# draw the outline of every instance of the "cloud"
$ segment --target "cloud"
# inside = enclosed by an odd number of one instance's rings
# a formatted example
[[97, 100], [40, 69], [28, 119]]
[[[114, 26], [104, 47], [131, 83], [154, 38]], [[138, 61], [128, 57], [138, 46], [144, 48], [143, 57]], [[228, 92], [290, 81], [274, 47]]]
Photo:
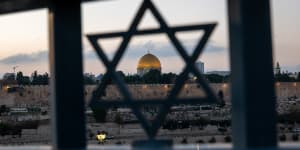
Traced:
[[40, 52], [36, 52], [29, 54], [18, 54], [6, 57], [2, 59], [0, 59], [0, 64], [11, 65], [16, 64], [27, 63], [44, 62], [48, 60], [48, 52], [46, 51], [38, 51]]
[[300, 64], [296, 65], [289, 65], [283, 66], [281, 67], [281, 71], [295, 72], [300, 72]]
[[[39, 51], [34, 53], [26, 54], [19, 54], [13, 55], [0, 59], [0, 64], [9, 65], [27, 64], [34, 63], [38, 63], [42, 62], [47, 63], [48, 61], [48, 51]], [[155, 43], [154, 49], [149, 51], [161, 58], [176, 57], [178, 57], [177, 51], [175, 49], [170, 43], [160, 42], [162, 43]], [[129, 59], [135, 59], [139, 58], [145, 54], [146, 52], [147, 54], [147, 49], [144, 44], [139, 44], [141, 45], [131, 45], [125, 53], [124, 58]], [[217, 53], [226, 51], [225, 47], [220, 46], [213, 42], [209, 42], [206, 46], [204, 50], [205, 53]], [[98, 59], [98, 57], [95, 52], [94, 50], [87, 50], [89, 51], [84, 51], [84, 59], [87, 60], [93, 60]], [[185, 49], [186, 48], [188, 52], [189, 53], [190, 53], [194, 50], [195, 40], [185, 40], [187, 41], [183, 41]], [[107, 54], [110, 59], [114, 54], [113, 52], [109, 52], [111, 53]]]
[[[28, 54], [19, 54], [13, 55], [0, 59], [0, 64], [5, 65], [15, 65], [22, 64], [39, 63], [47, 63], [48, 61], [48, 51], [38, 51], [40, 52], [36, 52]], [[96, 53], [93, 51], [88, 51], [84, 53], [84, 58], [87, 59], [97, 59]]]
[[[169, 43], [155, 43], [155, 44], [154, 48], [149, 51], [161, 58], [164, 57], [177, 57], [179, 56], [177, 51], [173, 45]], [[144, 43], [139, 45], [133, 45], [129, 47], [128, 48], [123, 56], [128, 59], [135, 59], [140, 57], [144, 55], [148, 51]], [[227, 48], [219, 45], [213, 42], [209, 42], [203, 51], [203, 53], [212, 53], [216, 54], [220, 53], [228, 51], [227, 50]], [[196, 41], [194, 40], [187, 40], [182, 42], [185, 44], [183, 45], [186, 50], [190, 55], [194, 50]], [[85, 52], [85, 59], [98, 59], [94, 50]], [[106, 55], [111, 59], [115, 52], [112, 52], [108, 50], [107, 51], [111, 52]]]

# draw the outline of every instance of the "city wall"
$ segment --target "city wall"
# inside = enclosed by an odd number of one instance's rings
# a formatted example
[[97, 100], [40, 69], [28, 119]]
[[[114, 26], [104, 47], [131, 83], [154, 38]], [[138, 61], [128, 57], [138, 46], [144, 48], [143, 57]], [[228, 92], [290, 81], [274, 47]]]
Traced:
[[[1, 89], [0, 96], [0, 105], [19, 106], [28, 106], [32, 105], [47, 106], [50, 104], [48, 103], [50, 94], [49, 86], [23, 86], [23, 90], [11, 93], [4, 92], [6, 91]], [[161, 99], [167, 97], [169, 93], [172, 89], [174, 85], [166, 84], [139, 84], [135, 85], [128, 85], [130, 91], [135, 99]], [[300, 82], [288, 83], [279, 82], [275, 84], [276, 89], [277, 99], [280, 100], [295, 96], [300, 98]], [[205, 92], [204, 94], [203, 89], [196, 84], [184, 84], [182, 89], [178, 96], [180, 98], [186, 97], [193, 98], [205, 97]], [[122, 99], [123, 96], [115, 85], [109, 85], [106, 90], [105, 94], [102, 98], [107, 100], [111, 99], [115, 100]], [[230, 84], [224, 83], [220, 84], [210, 84], [211, 88], [217, 93], [221, 90], [223, 92], [225, 101], [229, 103], [230, 101]], [[86, 86], [84, 93], [87, 102], [91, 97], [92, 93], [97, 86]], [[259, 86], [259, 84], [256, 85]]]

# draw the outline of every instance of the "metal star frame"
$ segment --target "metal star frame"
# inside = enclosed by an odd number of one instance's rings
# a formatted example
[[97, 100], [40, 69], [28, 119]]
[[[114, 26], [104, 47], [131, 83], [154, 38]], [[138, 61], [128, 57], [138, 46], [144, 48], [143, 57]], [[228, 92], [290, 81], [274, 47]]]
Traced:
[[[95, 108], [99, 107], [124, 106], [129, 106], [144, 129], [149, 139], [154, 139], [159, 129], [162, 125], [172, 105], [181, 104], [192, 104], [217, 103], [218, 99], [212, 91], [204, 78], [195, 66], [195, 62], [201, 53], [216, 25], [216, 23], [207, 24], [169, 27], [157, 9], [151, 1], [152, 0], [144, 0], [127, 32], [119, 32], [96, 34], [91, 34], [87, 35], [88, 39], [96, 51], [97, 54], [103, 62], [107, 70], [96, 90], [93, 93], [90, 103], [90, 107]], [[136, 100], [134, 100], [125, 83], [116, 72], [116, 68], [128, 45], [132, 37], [136, 35], [161, 34], [159, 33], [166, 33], [170, 40], [174, 45], [177, 51], [186, 63], [186, 65], [183, 71], [175, 81], [175, 85], [166, 99]], [[188, 77], [190, 72], [199, 78], [198, 82], [201, 86], [206, 94], [206, 98], [177, 98], [178, 95]], [[192, 55], [188, 55], [186, 51], [175, 35], [176, 32], [183, 31], [192, 31], [195, 30], [204, 30], [204, 35], [198, 43]], [[123, 40], [112, 60], [110, 61], [97, 41], [98, 39], [109, 38], [113, 38], [122, 36]], [[123, 95], [124, 99], [122, 100], [101, 101], [99, 99], [104, 93], [107, 86], [113, 79], [115, 81], [120, 91]], [[139, 30], [136, 29], [147, 9], [151, 11], [156, 19], [160, 23], [160, 28]], [[145, 118], [139, 108], [141, 105], [162, 105], [155, 119], [151, 122]]]

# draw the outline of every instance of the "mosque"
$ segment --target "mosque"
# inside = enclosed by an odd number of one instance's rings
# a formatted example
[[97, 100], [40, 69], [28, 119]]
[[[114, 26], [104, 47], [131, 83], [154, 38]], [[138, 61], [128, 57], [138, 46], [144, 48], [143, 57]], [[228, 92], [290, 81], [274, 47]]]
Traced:
[[140, 76], [142, 76], [151, 70], [159, 70], [157, 71], [161, 72], [161, 64], [159, 59], [154, 55], [149, 52], [143, 56], [139, 59], [139, 61], [137, 65], [137, 74]]

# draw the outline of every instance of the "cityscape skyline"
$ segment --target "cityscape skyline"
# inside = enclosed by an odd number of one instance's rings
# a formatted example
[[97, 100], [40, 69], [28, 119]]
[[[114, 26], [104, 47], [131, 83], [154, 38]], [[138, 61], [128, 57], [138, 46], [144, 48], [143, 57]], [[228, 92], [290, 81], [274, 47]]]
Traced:
[[[13, 66], [19, 66], [18, 70], [23, 71], [26, 75], [37, 69], [40, 72], [49, 72], [47, 59], [48, 55], [47, 10], [43, 9], [22, 13], [18, 13], [0, 16], [1, 32], [3, 36], [0, 37], [2, 43], [0, 46], [0, 77], [6, 72], [12, 72]], [[171, 2], [174, 4], [169, 6], [170, 0], [160, 1], [154, 0], [158, 7], [169, 24], [173, 25], [194, 23], [219, 22], [200, 59], [206, 64], [205, 71], [222, 70], [229, 70], [227, 19], [226, 1], [220, 1], [191, 0]], [[105, 72], [104, 68], [88, 41], [86, 40], [85, 35], [89, 33], [95, 33], [116, 30], [126, 30], [127, 27], [139, 4], [139, 0], [135, 0], [131, 2], [113, 1], [101, 3], [94, 2], [82, 5], [83, 34], [84, 72], [92, 72], [96, 74]], [[274, 62], [280, 62], [282, 70], [287, 70], [291, 72], [296, 72], [300, 71], [300, 63], [297, 58], [299, 54], [298, 50], [300, 46], [296, 39], [300, 36], [297, 26], [299, 26], [300, 22], [294, 19], [300, 17], [298, 13], [295, 13], [300, 3], [296, 0], [289, 0], [283, 2], [279, 0], [273, 0], [272, 3], [274, 54]], [[121, 62], [117, 70], [124, 70], [125, 73], [134, 73], [136, 68], [131, 66], [136, 66], [138, 59], [147, 52], [146, 44], [150, 41], [155, 45], [151, 52], [160, 57], [164, 68], [163, 72], [179, 72], [183, 66], [183, 62], [174, 51], [174, 49], [165, 36], [159, 35], [158, 36], [134, 37], [128, 49], [128, 52]], [[195, 42], [199, 36], [199, 32], [195, 33], [183, 33], [179, 36], [187, 48], [192, 51]], [[102, 41], [106, 50], [111, 56], [118, 45], [119, 39]], [[156, 21], [152, 18], [151, 13], [147, 13], [140, 28], [151, 27], [157, 27]], [[177, 11], [186, 7], [190, 11]], [[112, 10], [117, 7], [121, 9], [116, 12]], [[109, 14], [110, 18], [105, 17], [102, 13]], [[197, 8], [201, 5], [201, 9]], [[21, 27], [18, 25], [22, 23]]]
[[221, 1], [217, 0], [142, 0], [120, 1], [106, 0], [60, 1], [15, 0], [11, 1], [0, 1], [0, 78], [0, 146], [4, 148], [22, 149], [26, 148], [61, 149], [129, 149], [206, 149], [210, 148], [231, 149], [298, 149], [300, 138], [300, 68], [299, 53], [300, 23], [298, 9], [300, 0], [264, 0], [260, 1], [238, 0]]

